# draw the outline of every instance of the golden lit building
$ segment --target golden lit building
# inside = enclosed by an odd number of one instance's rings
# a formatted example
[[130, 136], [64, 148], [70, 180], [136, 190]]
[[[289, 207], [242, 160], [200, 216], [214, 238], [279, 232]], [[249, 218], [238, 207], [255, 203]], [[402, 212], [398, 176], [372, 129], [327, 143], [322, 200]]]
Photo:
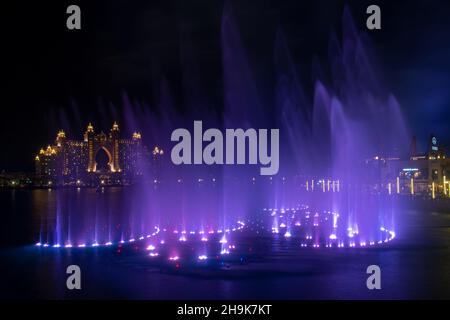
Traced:
[[151, 153], [142, 143], [142, 138], [140, 132], [135, 132], [130, 139], [121, 138], [118, 124], [115, 122], [107, 135], [103, 132], [96, 133], [92, 124], [88, 124], [82, 140], [71, 140], [67, 139], [65, 132], [61, 130], [57, 133], [55, 144], [42, 149], [35, 158], [36, 176], [42, 185], [56, 184], [72, 185], [90, 185], [127, 184], [131, 183], [144, 174], [151, 162]]

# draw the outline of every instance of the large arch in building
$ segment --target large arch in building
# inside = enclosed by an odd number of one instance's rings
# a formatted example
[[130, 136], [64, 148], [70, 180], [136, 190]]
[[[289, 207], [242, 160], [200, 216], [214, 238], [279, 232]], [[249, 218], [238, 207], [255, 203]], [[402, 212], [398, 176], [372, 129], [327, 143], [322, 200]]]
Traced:
[[88, 126], [88, 130], [85, 134], [85, 141], [87, 142], [88, 152], [88, 172], [97, 172], [97, 164], [96, 160], [98, 153], [102, 150], [107, 154], [108, 158], [108, 166], [109, 172], [120, 172], [121, 170], [119, 163], [119, 146], [118, 127], [116, 123], [111, 131], [108, 135], [102, 132], [96, 135], [94, 134], [92, 126]]
[[107, 161], [107, 166], [108, 170], [106, 171], [114, 171], [113, 158], [112, 154], [110, 150], [108, 150], [107, 146], [103, 145], [102, 145], [98, 147], [94, 153], [94, 171], [99, 171], [99, 168], [98, 157], [101, 156], [102, 152], [107, 155], [108, 160]]

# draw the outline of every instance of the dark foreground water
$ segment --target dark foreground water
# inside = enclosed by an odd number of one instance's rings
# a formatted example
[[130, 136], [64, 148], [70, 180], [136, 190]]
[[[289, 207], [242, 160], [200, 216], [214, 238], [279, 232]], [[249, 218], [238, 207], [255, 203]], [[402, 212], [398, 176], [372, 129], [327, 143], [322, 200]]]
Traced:
[[[396, 214], [397, 236], [392, 242], [377, 248], [321, 249], [304, 249], [288, 244], [278, 237], [261, 237], [249, 232], [243, 232], [236, 241], [245, 244], [251, 244], [255, 251], [244, 264], [233, 262], [201, 268], [181, 263], [181, 268], [151, 262], [147, 255], [126, 248], [122, 251], [116, 247], [75, 249], [38, 248], [32, 245], [42, 231], [42, 209], [53, 208], [52, 197], [43, 196], [43, 190], [5, 190], [0, 192], [1, 209], [1, 265], [0, 298], [74, 299], [113, 298], [136, 299], [385, 299], [450, 298], [450, 211], [448, 202], [438, 205], [405, 199]], [[72, 264], [79, 265], [82, 271], [82, 290], [66, 290], [66, 267]], [[380, 265], [382, 276], [381, 281], [382, 289], [369, 291], [366, 287], [366, 267], [373, 264]], [[116, 201], [118, 196], [112, 195], [110, 201]]]

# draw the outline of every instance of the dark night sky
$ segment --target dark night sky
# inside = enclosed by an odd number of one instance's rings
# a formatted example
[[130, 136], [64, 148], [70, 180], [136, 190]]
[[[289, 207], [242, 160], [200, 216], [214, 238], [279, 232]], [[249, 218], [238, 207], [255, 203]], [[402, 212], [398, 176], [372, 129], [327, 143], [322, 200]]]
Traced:
[[[6, 55], [2, 74], [6, 81], [2, 94], [0, 123], [3, 143], [0, 159], [0, 170], [32, 170], [34, 155], [41, 146], [53, 141], [57, 129], [61, 128], [60, 118], [76, 102], [81, 128], [89, 121], [100, 122], [100, 116], [96, 110], [98, 104], [111, 102], [119, 106], [124, 90], [131, 97], [151, 104], [155, 103], [155, 86], [165, 76], [177, 100], [181, 92], [180, 37], [189, 36], [201, 65], [201, 72], [214, 101], [220, 104], [221, 75], [220, 25], [224, 1], [169, 1], [75, 1], [16, 1], [10, 4], [2, 4], [2, 50]], [[277, 27], [283, 30], [299, 72], [308, 87], [313, 56], [325, 59], [330, 31], [339, 31], [344, 4], [349, 6], [358, 28], [365, 28], [365, 9], [370, 4], [379, 4], [382, 10], [382, 30], [369, 32], [385, 75], [386, 86], [395, 94], [401, 104], [412, 133], [418, 137], [420, 148], [425, 148], [425, 140], [432, 131], [450, 146], [450, 2], [434, 0], [359, 1], [317, 0], [304, 1], [294, 0], [284, 1], [252, 0], [248, 1], [231, 1], [233, 9], [254, 73], [268, 83], [272, 82], [273, 44]], [[66, 29], [66, 7], [70, 4], [79, 4], [82, 11], [82, 31], [70, 31]]]

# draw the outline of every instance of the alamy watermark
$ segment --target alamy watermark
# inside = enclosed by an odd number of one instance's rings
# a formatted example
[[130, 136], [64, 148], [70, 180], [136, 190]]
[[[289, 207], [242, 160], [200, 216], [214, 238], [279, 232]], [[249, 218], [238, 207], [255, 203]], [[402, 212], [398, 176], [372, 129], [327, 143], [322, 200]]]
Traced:
[[80, 30], [81, 28], [81, 10], [79, 6], [77, 5], [71, 5], [67, 7], [66, 12], [66, 13], [70, 15], [67, 17], [66, 23], [66, 27], [70, 30]]
[[[190, 131], [184, 128], [179, 128], [173, 131], [171, 135], [171, 141], [178, 142], [172, 149], [171, 154], [172, 162], [176, 165], [204, 164], [208, 165], [217, 164], [219, 165], [248, 164], [254, 165], [261, 164], [260, 175], [274, 175], [278, 173], [279, 167], [279, 129], [257, 129], [250, 128], [244, 131], [242, 128], [225, 130], [225, 138], [220, 130], [215, 128], [210, 128], [203, 132], [202, 121], [194, 121], [194, 133], [192, 138]], [[270, 132], [270, 153], [269, 150], [269, 130]], [[203, 142], [209, 143], [203, 148]], [[193, 153], [192, 150], [192, 141], [193, 143]]]
[[79, 290], [81, 289], [81, 270], [79, 266], [77, 265], [69, 265], [66, 270], [66, 273], [69, 274], [69, 275], [66, 281], [66, 285], [67, 289], [72, 290], [76, 289]]
[[[66, 21], [66, 27], [70, 30], [81, 30], [81, 8], [77, 5], [69, 5], [66, 10], [66, 14], [69, 14]], [[381, 8], [377, 5], [371, 5], [367, 7], [366, 12], [369, 15], [366, 21], [366, 25], [369, 30], [381, 30]]]
[[366, 273], [371, 275], [366, 279], [366, 285], [369, 290], [380, 289], [381, 289], [381, 270], [379, 266], [377, 265], [371, 265], [367, 267], [366, 272]]
[[381, 28], [381, 10], [379, 6], [375, 5], [370, 5], [367, 9], [365, 13], [370, 14], [366, 21], [366, 25], [369, 30], [380, 30]]

